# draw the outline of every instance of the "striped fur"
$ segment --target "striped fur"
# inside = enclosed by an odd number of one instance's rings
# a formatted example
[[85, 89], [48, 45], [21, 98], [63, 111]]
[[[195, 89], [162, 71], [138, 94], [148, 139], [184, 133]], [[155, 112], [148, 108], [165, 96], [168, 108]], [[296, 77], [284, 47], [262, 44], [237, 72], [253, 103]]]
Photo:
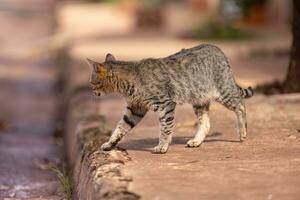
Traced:
[[240, 88], [240, 90], [242, 98], [249, 98], [253, 96], [254, 95], [254, 91], [253, 90], [251, 87], [246, 88], [248, 89]]
[[141, 120], [148, 110], [157, 111], [159, 116], [160, 130], [159, 143], [154, 149], [154, 153], [165, 153], [171, 141], [174, 124], [174, 118], [175, 108], [177, 104], [186, 103], [192, 104], [199, 123], [199, 127], [195, 137], [187, 142], [187, 147], [195, 147], [200, 146], [208, 132], [210, 127], [208, 112], [210, 102], [215, 101], [219, 102], [229, 109], [235, 112], [237, 116], [240, 136], [241, 141], [246, 138], [246, 110], [242, 99], [253, 96], [253, 91], [251, 88], [243, 89], [236, 84], [228, 61], [226, 57], [220, 49], [214, 46], [206, 44], [203, 44], [189, 49], [184, 49], [177, 53], [164, 58], [155, 59], [151, 58], [142, 60], [138, 62], [132, 62], [118, 61], [109, 53], [104, 63], [99, 63], [88, 60], [92, 70], [90, 82], [95, 95], [111, 93], [119, 93], [123, 95], [127, 102], [127, 107], [126, 112], [118, 124], [109, 141], [102, 145], [102, 149], [109, 150], [113, 148], [121, 139], [128, 132]]

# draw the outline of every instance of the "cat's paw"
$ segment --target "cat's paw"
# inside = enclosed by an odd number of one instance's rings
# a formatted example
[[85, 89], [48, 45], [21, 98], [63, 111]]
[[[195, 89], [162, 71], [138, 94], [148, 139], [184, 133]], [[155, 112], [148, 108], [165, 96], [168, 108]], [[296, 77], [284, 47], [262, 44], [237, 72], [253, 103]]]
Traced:
[[244, 142], [242, 141], [246, 140], [246, 136], [240, 136], [240, 142]]
[[102, 144], [101, 149], [105, 151], [109, 151], [113, 149], [114, 145], [113, 145], [109, 142], [105, 142], [107, 143]]
[[190, 139], [186, 144], [186, 146], [191, 148], [198, 147], [201, 145], [202, 141], [196, 140], [193, 138], [194, 139]]
[[166, 153], [168, 149], [168, 145], [158, 145], [154, 147], [152, 153], [157, 154], [161, 154]]
[[247, 132], [241, 131], [240, 134], [240, 142], [242, 142], [246, 139], [247, 135]]

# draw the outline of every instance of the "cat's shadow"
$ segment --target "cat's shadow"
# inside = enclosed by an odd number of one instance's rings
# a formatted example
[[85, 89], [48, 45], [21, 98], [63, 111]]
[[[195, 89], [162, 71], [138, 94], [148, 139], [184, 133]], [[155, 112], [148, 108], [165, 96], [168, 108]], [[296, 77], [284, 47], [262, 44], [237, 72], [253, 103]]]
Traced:
[[[152, 151], [152, 148], [157, 145], [158, 141], [158, 138], [145, 138], [143, 139], [137, 139], [133, 140], [125, 141], [119, 144], [118, 146], [127, 150], [149, 151]], [[236, 143], [240, 143], [240, 140], [236, 140], [224, 139], [214, 138], [222, 135], [223, 134], [219, 132], [215, 132], [209, 135], [208, 135], [204, 141], [204, 143], [217, 142], [223, 142]], [[170, 145], [186, 145], [186, 142], [192, 137], [186, 137], [180, 136], [182, 137], [173, 137], [172, 140], [172, 144]]]

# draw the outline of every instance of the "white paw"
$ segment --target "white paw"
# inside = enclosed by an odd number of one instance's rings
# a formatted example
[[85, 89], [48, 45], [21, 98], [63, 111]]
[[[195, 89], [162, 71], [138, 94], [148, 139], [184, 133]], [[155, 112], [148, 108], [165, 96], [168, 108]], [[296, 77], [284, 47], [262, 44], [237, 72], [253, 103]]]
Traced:
[[242, 142], [246, 139], [246, 135], [240, 135], [240, 141]]
[[191, 148], [195, 147], [199, 147], [201, 145], [202, 141], [196, 140], [193, 138], [194, 139], [190, 139], [187, 143], [187, 145], [186, 143], [187, 147], [191, 147]]
[[157, 154], [161, 154], [166, 153], [168, 149], [168, 145], [158, 145], [154, 147], [153, 152], [153, 153]]
[[103, 144], [102, 143], [101, 149], [105, 151], [109, 151], [110, 150], [114, 147], [111, 143], [107, 142]]

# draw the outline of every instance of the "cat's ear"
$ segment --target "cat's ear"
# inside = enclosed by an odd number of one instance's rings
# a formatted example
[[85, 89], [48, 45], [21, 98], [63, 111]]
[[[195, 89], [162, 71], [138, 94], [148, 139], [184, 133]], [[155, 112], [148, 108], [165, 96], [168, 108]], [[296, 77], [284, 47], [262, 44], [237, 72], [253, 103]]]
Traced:
[[105, 66], [104, 64], [96, 62], [92, 60], [87, 58], [87, 61], [92, 71], [93, 71], [99, 74], [100, 77], [103, 78], [107, 76], [108, 71]]
[[100, 63], [99, 63], [87, 58], [87, 61], [89, 66], [92, 72], [93, 71], [98, 72], [100, 67]]
[[116, 61], [116, 59], [112, 54], [108, 53], [106, 56], [105, 62], [106, 60], [106, 62], [111, 61]]

